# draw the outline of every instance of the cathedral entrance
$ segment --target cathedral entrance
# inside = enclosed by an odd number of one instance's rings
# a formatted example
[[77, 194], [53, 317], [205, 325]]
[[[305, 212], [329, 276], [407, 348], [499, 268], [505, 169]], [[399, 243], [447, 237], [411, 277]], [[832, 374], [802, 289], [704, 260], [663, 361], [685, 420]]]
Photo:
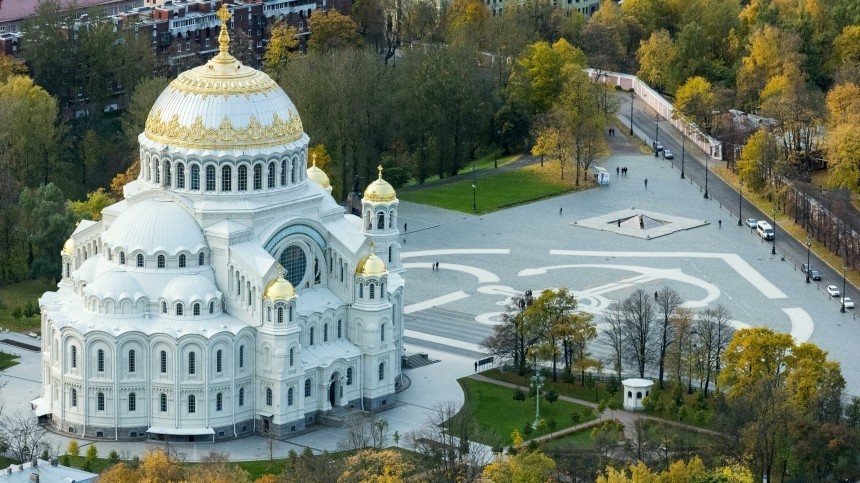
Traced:
[[341, 377], [339, 371], [332, 374], [330, 381], [329, 394], [329, 401], [332, 408], [336, 407], [339, 403], [342, 391], [340, 381]]

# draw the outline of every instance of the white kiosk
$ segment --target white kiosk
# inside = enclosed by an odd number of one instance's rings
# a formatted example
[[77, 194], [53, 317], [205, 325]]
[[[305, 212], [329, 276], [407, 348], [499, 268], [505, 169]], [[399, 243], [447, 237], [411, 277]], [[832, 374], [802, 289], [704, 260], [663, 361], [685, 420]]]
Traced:
[[650, 379], [630, 378], [622, 381], [624, 392], [623, 408], [627, 410], [644, 410], [642, 400], [650, 394], [650, 390], [654, 383]]

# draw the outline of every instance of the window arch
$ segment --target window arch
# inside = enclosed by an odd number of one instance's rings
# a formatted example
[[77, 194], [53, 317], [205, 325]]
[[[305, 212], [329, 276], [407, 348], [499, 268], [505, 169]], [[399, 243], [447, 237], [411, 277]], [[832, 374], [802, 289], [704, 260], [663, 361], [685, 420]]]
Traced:
[[310, 397], [312, 393], [311, 381], [310, 379], [306, 379], [304, 383], [304, 393], [305, 397]]
[[104, 372], [105, 368], [105, 355], [104, 350], [100, 349], [97, 352], [97, 371], [100, 372]]
[[167, 313], [167, 303], [164, 301], [162, 301], [161, 304], [161, 309], [162, 313]]
[[73, 407], [77, 407], [77, 390], [74, 388], [72, 388], [71, 391], [70, 401], [70, 405]]
[[244, 345], [240, 345], [239, 348], [239, 368], [243, 368], [244, 366]]
[[128, 412], [132, 412], [136, 411], [136, 395], [135, 393], [131, 393], [129, 394], [128, 403]]
[[327, 342], [328, 340], [328, 323], [325, 323], [323, 329], [323, 342]]
[[186, 256], [185, 254], [181, 254], [178, 259], [178, 264], [179, 268], [185, 268], [186, 266]]
[[297, 182], [297, 161], [296, 163], [295, 161], [291, 163], [291, 183], [294, 184]]
[[281, 186], [285, 186], [287, 183], [287, 177], [286, 173], [287, 173], [286, 161], [282, 159], [281, 163], [280, 182]]
[[169, 161], [165, 161], [164, 170], [164, 186], [170, 187], [172, 186], [171, 167]]
[[364, 296], [364, 285], [363, 283], [359, 283], [359, 298], [363, 298]]
[[77, 368], [77, 348], [74, 344], [71, 347], [71, 367], [73, 368]]
[[126, 263], [125, 253], [122, 250], [119, 255], [120, 263], [120, 264], [125, 265]]
[[238, 400], [239, 406], [243, 406], [244, 404], [244, 388], [240, 388], [239, 391], [239, 402]]
[[185, 189], [185, 165], [182, 163], [177, 163], [177, 187], [181, 189]]
[[161, 393], [159, 398], [160, 400], [160, 411], [163, 412], [167, 412], [167, 398], [166, 394], [162, 393]]
[[216, 396], [216, 411], [221, 411], [223, 408], [223, 394], [219, 392]]
[[294, 348], [290, 348], [289, 351], [289, 365], [292, 366], [294, 365]]
[[176, 306], [175, 313], [177, 316], [181, 316], [184, 315], [184, 307], [182, 303], [178, 303]]
[[385, 325], [384, 323], [380, 325], [380, 341], [383, 342], [385, 341]]
[[196, 372], [196, 353], [192, 351], [192, 352], [189, 353], [188, 358], [188, 374], [193, 376]]
[[337, 337], [338, 339], [342, 338], [342, 320], [338, 320], [337, 325]]
[[294, 388], [290, 387], [288, 390], [287, 396], [287, 402], [288, 406], [292, 406], [294, 401]]
[[254, 190], [262, 190], [262, 165], [257, 164], [254, 166], [253, 181]]
[[205, 253], [201, 251], [198, 255], [198, 264], [199, 266], [203, 266], [205, 263]]
[[273, 400], [273, 393], [271, 388], [266, 388], [265, 396], [266, 400], [266, 405], [268, 406], [272, 406]]
[[138, 254], [136, 258], [136, 263], [137, 267], [144, 267], [144, 257], [142, 254]]
[[271, 189], [275, 187], [275, 162], [270, 162], [268, 166], [267, 179], [267, 188]]
[[385, 374], [385, 367], [384, 363], [380, 363], [378, 367], [378, 378], [380, 381], [384, 380]]
[[222, 370], [222, 350], [218, 349], [216, 353], [216, 372], [221, 374]]
[[199, 316], [201, 313], [201, 307], [199, 303], [195, 303], [193, 306], [193, 315], [195, 316]]
[[314, 345], [314, 338], [315, 334], [314, 327], [310, 327], [309, 330], [309, 345], [312, 346]]
[[105, 398], [104, 393], [100, 392], [97, 395], [97, 410], [100, 411], [104, 411], [105, 409]]
[[188, 398], [188, 413], [195, 413], [196, 411], [196, 399], [194, 395], [189, 395]]
[[382, 211], [377, 214], [377, 230], [381, 230], [385, 228], [385, 215]]
[[350, 368], [347, 368], [346, 375], [346, 385], [352, 385], [353, 381], [353, 370], [350, 366]]
[[191, 166], [191, 171], [190, 190], [200, 190], [200, 167], [196, 164]]
[[160, 371], [163, 375], [167, 373], [167, 352], [162, 350], [160, 353]]
[[284, 311], [283, 307], [278, 306], [280, 307], [277, 307], [277, 323], [283, 323], [284, 319], [283, 314], [284, 316]]
[[238, 167], [238, 191], [247, 191], [248, 175], [247, 171], [248, 167], [243, 165]]
[[136, 371], [136, 355], [135, 350], [129, 350], [128, 355], [128, 372], [131, 373], [135, 373]]
[[368, 285], [369, 289], [369, 299], [371, 299], [371, 300], [375, 298], [375, 284], [373, 283], [371, 283]]
[[214, 301], [210, 301], [209, 306], [209, 314], [213, 314], [214, 313], [215, 303]]
[[157, 260], [157, 268], [161, 269], [165, 268], [166, 264], [165, 256], [163, 255], [158, 255]]
[[232, 170], [230, 166], [223, 166], [222, 169], [222, 175], [221, 188], [222, 192], [228, 192], [232, 191]]
[[213, 165], [206, 166], [206, 183], [205, 185], [206, 191], [215, 191], [216, 185], [216, 169]]

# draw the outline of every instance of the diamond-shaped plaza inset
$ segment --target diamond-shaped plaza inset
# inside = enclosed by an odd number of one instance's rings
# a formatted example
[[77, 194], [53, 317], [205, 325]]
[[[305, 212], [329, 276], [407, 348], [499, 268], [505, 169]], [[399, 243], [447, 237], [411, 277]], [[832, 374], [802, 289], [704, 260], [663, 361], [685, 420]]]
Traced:
[[646, 239], [650, 239], [667, 235], [680, 231], [707, 225], [708, 221], [690, 219], [647, 210], [632, 208], [574, 222], [573, 225], [580, 227], [612, 232], [624, 235]]

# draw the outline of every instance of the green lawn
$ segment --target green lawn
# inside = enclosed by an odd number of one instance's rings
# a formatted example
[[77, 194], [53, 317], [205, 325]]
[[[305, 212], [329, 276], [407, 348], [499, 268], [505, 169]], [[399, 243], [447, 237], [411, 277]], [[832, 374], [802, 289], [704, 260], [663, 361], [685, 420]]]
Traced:
[[595, 418], [590, 408], [583, 406], [565, 402], [559, 400], [551, 404], [542, 398], [540, 405], [541, 418], [548, 422], [553, 420], [557, 423], [555, 429], [548, 428], [534, 431], [529, 435], [524, 434], [524, 425], [533, 423], [535, 415], [535, 398], [528, 398], [524, 401], [513, 400], [514, 391], [508, 388], [467, 378], [458, 380], [465, 393], [465, 404], [462, 411], [466, 416], [476, 421], [479, 426], [487, 432], [484, 436], [477, 439], [481, 442], [493, 446], [510, 443], [510, 435], [516, 428], [526, 440], [574, 425], [571, 415], [575, 412], [578, 416], [576, 424], [588, 421]]
[[544, 451], [548, 453], [552, 451], [566, 449], [594, 449], [594, 443], [591, 437], [592, 428], [586, 430], [580, 431], [547, 441], [543, 445]]
[[[584, 183], [576, 188], [573, 178], [574, 173], [568, 168], [565, 174], [565, 179], [561, 181], [558, 163], [548, 163], [543, 167], [536, 165], [526, 167], [513, 171], [507, 171], [477, 179], [475, 194], [477, 213], [486, 213], [512, 206], [586, 188], [591, 185]], [[460, 176], [462, 180], [453, 183], [436, 186], [430, 186], [419, 190], [398, 194], [399, 198], [416, 203], [427, 204], [447, 209], [469, 213], [473, 213], [473, 181], [465, 169]]]
[[[611, 397], [616, 399], [620, 408], [622, 401], [622, 395], [619, 389], [614, 396], [607, 391], [604, 384], [600, 383], [596, 383], [592, 387], [581, 385], [579, 377], [572, 383], [562, 382], [559, 375], [559, 381], [555, 382], [551, 381], [551, 378], [547, 378], [545, 382], [546, 388], [555, 390], [558, 394], [597, 403]], [[489, 378], [516, 384], [523, 386], [529, 386], [531, 373], [524, 377], [512, 372], [503, 372], [497, 368], [480, 373]]]
[[18, 364], [19, 362], [16, 360], [18, 357], [8, 353], [0, 352], [0, 371], [1, 371]]
[[[38, 331], [40, 327], [40, 318], [38, 314], [38, 299], [45, 292], [49, 290], [56, 290], [56, 283], [42, 280], [27, 280], [14, 284], [10, 284], [0, 287], [0, 327], [16, 332]], [[36, 313], [29, 317], [21, 316], [17, 318], [14, 315], [17, 307], [22, 313], [29, 303]]]

